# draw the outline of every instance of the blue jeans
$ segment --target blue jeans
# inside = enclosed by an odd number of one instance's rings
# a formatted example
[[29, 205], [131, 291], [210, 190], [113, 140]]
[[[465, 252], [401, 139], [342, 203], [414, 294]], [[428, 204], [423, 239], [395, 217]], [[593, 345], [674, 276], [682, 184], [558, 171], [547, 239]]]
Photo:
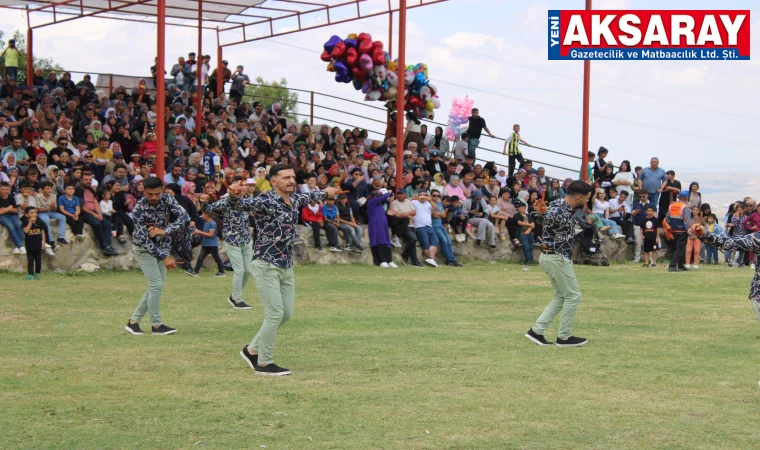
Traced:
[[706, 245], [705, 248], [706, 254], [705, 261], [709, 263], [712, 259], [717, 265], [718, 261], [718, 248], [710, 245]]
[[422, 249], [427, 251], [431, 246], [438, 247], [439, 245], [438, 237], [433, 228], [429, 226], [425, 226], [423, 227], [415, 228], [415, 233]]
[[654, 205], [657, 206], [659, 205], [659, 201], [661, 194], [662, 193], [656, 192], [652, 193], [648, 193], [648, 201]]
[[3, 227], [7, 228], [16, 248], [23, 247], [24, 232], [23, 231], [20, 220], [16, 214], [11, 213], [0, 215], [0, 223]]
[[346, 244], [351, 246], [352, 242], [355, 247], [360, 248], [361, 246], [362, 234], [362, 228], [358, 224], [355, 228], [347, 224], [340, 224], [340, 229], [343, 233]]
[[443, 253], [447, 263], [452, 262], [457, 262], [453, 252], [453, 248], [452, 243], [445, 228], [441, 225], [434, 225], [433, 228], [439, 241], [440, 247]]
[[527, 234], [527, 235], [521, 232], [518, 237], [518, 239], [523, 248], [524, 259], [526, 263], [534, 263], [534, 237], [533, 233]]
[[610, 234], [619, 234], [620, 231], [618, 225], [613, 221], [608, 219], [604, 219], [600, 217], [600, 221], [605, 225], [603, 226], [609, 226], [611, 227]]
[[46, 211], [38, 214], [38, 217], [46, 224], [47, 230], [47, 238], [49, 242], [53, 241], [50, 222], [52, 218], [57, 221], [58, 229], [58, 239], [65, 239], [66, 225], [66, 219], [64, 215], [60, 213], [51, 211]]
[[16, 67], [6, 67], [6, 83], [8, 78], [12, 78], [17, 82], [16, 84], [18, 85], [18, 68]]
[[480, 139], [473, 138], [469, 138], [468, 145], [468, 155], [472, 156], [474, 159], [476, 156], [476, 149], [478, 148]]

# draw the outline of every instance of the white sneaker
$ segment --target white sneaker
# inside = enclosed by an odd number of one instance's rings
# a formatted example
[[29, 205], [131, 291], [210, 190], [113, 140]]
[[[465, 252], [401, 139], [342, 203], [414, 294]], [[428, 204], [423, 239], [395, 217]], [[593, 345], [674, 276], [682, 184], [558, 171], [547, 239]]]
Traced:
[[625, 238], [625, 235], [620, 233], [618, 233], [612, 236], [615, 239], [620, 239]]
[[398, 237], [395, 237], [391, 239], [391, 245], [395, 247], [400, 248], [402, 247], [401, 243]]
[[49, 256], [55, 256], [55, 254], [53, 250], [49, 247], [48, 246], [45, 250], [45, 254], [47, 254]]
[[755, 264], [753, 263], [750, 265], [753, 270], [755, 269]]
[[380, 267], [383, 268], [388, 268], [390, 267], [388, 263], [384, 262], [380, 264]]
[[692, 267], [688, 264], [686, 264], [683, 266], [687, 269], [691, 268]]
[[15, 255], [17, 255], [21, 254], [21, 249], [19, 246], [18, 248], [14, 248], [12, 252]]
[[26, 249], [24, 248], [26, 247], [20, 247], [20, 254], [22, 255], [26, 255], [27, 253]]
[[388, 266], [391, 268], [398, 268], [398, 267], [394, 262], [390, 262], [389, 264], [388, 262]]
[[434, 267], [438, 267], [438, 265], [436, 261], [432, 258], [429, 258], [425, 260], [426, 263]]
[[699, 269], [699, 265], [696, 264], [692, 267], [695, 269]]

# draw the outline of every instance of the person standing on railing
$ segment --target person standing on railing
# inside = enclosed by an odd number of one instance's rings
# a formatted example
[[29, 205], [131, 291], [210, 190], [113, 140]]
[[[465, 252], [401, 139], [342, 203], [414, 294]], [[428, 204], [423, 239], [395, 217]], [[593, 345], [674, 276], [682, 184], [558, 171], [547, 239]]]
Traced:
[[520, 125], [516, 123], [513, 127], [513, 131], [509, 136], [504, 144], [503, 155], [509, 155], [509, 166], [508, 175], [512, 176], [515, 170], [515, 162], [519, 162], [521, 165], [525, 162], [521, 151], [518, 144], [524, 144], [530, 146], [530, 144], [520, 138]]
[[479, 145], [480, 138], [483, 130], [485, 130], [492, 139], [494, 136], [487, 127], [485, 119], [480, 116], [478, 108], [473, 108], [471, 112], [472, 114], [468, 120], [468, 124], [467, 134], [469, 138], [468, 147], [468, 154], [476, 160], [476, 150]]
[[16, 46], [16, 42], [14, 39], [10, 39], [6, 48], [1, 52], [0, 51], [0, 56], [5, 56], [6, 76], [6, 83], [8, 78], [12, 78], [17, 81], [19, 65], [20, 53]]

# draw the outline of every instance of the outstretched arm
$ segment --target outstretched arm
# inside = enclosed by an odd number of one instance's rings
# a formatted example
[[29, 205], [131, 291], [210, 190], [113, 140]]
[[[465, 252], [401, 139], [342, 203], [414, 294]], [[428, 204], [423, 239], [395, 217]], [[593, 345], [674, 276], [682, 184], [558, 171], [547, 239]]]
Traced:
[[692, 234], [696, 235], [701, 241], [709, 245], [725, 250], [740, 250], [745, 251], [760, 252], [760, 232], [742, 236], [731, 237], [724, 235], [706, 233], [703, 225], [696, 225], [691, 228]]

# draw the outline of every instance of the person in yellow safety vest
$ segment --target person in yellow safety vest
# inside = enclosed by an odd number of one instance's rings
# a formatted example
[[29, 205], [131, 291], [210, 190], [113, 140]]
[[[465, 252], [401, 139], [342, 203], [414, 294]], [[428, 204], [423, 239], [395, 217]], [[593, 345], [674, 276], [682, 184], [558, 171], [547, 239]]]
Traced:
[[692, 225], [691, 215], [691, 211], [687, 203], [689, 195], [688, 191], [684, 190], [679, 193], [677, 201], [670, 204], [666, 218], [666, 220], [675, 239], [675, 250], [672, 255], [668, 271], [671, 272], [679, 272], [686, 271], [685, 264], [685, 253], [687, 240], [689, 231]]
[[509, 155], [509, 165], [508, 176], [512, 176], [515, 170], [515, 165], [516, 161], [520, 163], [520, 167], [521, 169], [524, 162], [523, 156], [519, 147], [520, 143], [530, 146], [530, 144], [520, 138], [520, 125], [516, 123], [513, 127], [513, 131], [507, 139], [504, 145], [503, 155]]

